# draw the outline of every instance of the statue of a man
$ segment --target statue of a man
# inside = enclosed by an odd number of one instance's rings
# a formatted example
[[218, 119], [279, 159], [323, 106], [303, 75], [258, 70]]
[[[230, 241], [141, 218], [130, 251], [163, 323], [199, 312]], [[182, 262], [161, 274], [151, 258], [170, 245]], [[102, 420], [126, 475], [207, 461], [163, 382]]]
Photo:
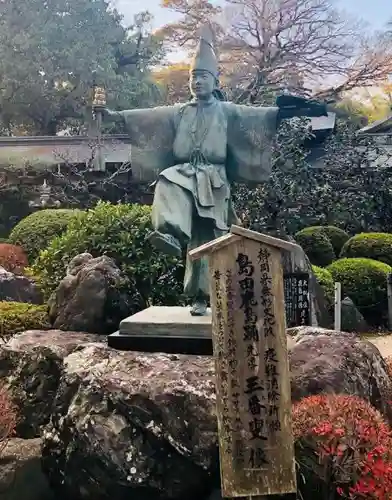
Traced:
[[[294, 116], [325, 115], [325, 107], [316, 104], [310, 113], [305, 100], [297, 99], [302, 105], [292, 105], [289, 96], [284, 107], [255, 107], [239, 105], [223, 101], [218, 90], [218, 63], [213, 47], [211, 30], [207, 27], [202, 32], [190, 72], [190, 87], [193, 98], [189, 103], [146, 109], [138, 109], [119, 111], [101, 110], [105, 120], [120, 121], [124, 123], [132, 145], [131, 158], [133, 175], [139, 175], [144, 180], [156, 180], [152, 214], [153, 231], [149, 236], [149, 241], [158, 249], [167, 254], [181, 256], [184, 246], [189, 250], [214, 239], [228, 232], [230, 225], [238, 221], [231, 203], [231, 182], [263, 182], [268, 178], [271, 168], [272, 141], [280, 120]], [[193, 263], [187, 258], [183, 292], [193, 300], [191, 315], [205, 315], [209, 295], [208, 264], [205, 259]]]

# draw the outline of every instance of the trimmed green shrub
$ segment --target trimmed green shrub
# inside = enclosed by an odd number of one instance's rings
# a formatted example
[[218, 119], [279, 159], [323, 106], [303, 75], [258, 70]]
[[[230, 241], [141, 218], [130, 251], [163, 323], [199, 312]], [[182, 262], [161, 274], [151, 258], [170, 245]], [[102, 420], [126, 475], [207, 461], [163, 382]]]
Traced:
[[17, 333], [32, 329], [45, 330], [49, 329], [50, 327], [47, 309], [47, 305], [35, 305], [27, 303], [0, 301], [0, 338], [8, 338]]
[[324, 292], [324, 295], [328, 305], [328, 309], [332, 307], [334, 303], [334, 281], [332, 275], [328, 269], [323, 268], [316, 266], [312, 266], [313, 272], [318, 282], [321, 286]]
[[300, 245], [307, 255], [311, 263], [317, 266], [324, 267], [330, 264], [336, 257], [332, 244], [325, 232], [321, 228], [315, 227], [308, 227], [296, 233], [295, 238], [296, 242]]
[[75, 209], [45, 209], [33, 213], [20, 221], [12, 230], [8, 239], [8, 242], [22, 247], [31, 262], [37, 257], [40, 251], [45, 249], [53, 238], [60, 235], [65, 231], [69, 223], [82, 211]]
[[361, 233], [350, 238], [342, 248], [341, 257], [356, 258], [368, 258], [380, 261], [392, 266], [392, 234], [388, 233]]
[[374, 325], [382, 324], [386, 317], [387, 313], [387, 285], [386, 287], [387, 274], [392, 271], [392, 267], [384, 263], [365, 258], [343, 258], [333, 263], [327, 268], [330, 272], [335, 282], [340, 282], [342, 286], [342, 297], [349, 296], [368, 322]]
[[333, 248], [336, 256], [338, 257], [344, 245], [350, 238], [349, 234], [343, 230], [337, 227], [333, 226], [314, 226], [314, 229], [320, 229], [324, 232], [331, 242]]
[[123, 272], [126, 279], [123, 285], [130, 297], [134, 306], [134, 311], [142, 309], [152, 304], [175, 305], [179, 303], [182, 297], [184, 268], [182, 260], [164, 255], [157, 251], [146, 241], [146, 237], [151, 230], [151, 207], [141, 205], [115, 204], [101, 202], [94, 208], [82, 213], [70, 223], [66, 232], [52, 241], [46, 250], [42, 251], [30, 270], [37, 280], [46, 298], [54, 291], [65, 274], [67, 265], [72, 258], [81, 253], [88, 252], [95, 257], [105, 254], [112, 258]]

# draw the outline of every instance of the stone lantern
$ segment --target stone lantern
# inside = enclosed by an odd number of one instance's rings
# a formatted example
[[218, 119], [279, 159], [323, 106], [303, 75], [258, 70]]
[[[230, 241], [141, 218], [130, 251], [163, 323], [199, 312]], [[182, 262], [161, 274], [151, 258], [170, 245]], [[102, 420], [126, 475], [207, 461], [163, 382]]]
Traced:
[[53, 200], [51, 197], [51, 188], [46, 179], [44, 179], [43, 183], [39, 189], [40, 194], [38, 200], [34, 201], [30, 201], [29, 206], [36, 209], [53, 208], [58, 208], [62, 203], [58, 200]]

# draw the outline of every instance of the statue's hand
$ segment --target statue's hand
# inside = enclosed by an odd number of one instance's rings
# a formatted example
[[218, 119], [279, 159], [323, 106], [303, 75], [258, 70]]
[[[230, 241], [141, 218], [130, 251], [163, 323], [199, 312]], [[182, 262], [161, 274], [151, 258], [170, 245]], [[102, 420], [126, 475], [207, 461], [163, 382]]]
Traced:
[[103, 122], [112, 123], [119, 122], [123, 122], [123, 117], [120, 112], [114, 111], [115, 110], [111, 110], [105, 105], [93, 105], [93, 113], [95, 117], [99, 117], [101, 118]]
[[98, 104], [100, 105], [93, 105], [92, 110], [95, 116], [97, 113], [101, 113], [103, 115], [109, 114], [108, 113], [108, 108], [104, 105]]
[[116, 115], [104, 105], [94, 105], [92, 109], [93, 113], [94, 118], [100, 117], [104, 122], [112, 122], [117, 120], [118, 119]]

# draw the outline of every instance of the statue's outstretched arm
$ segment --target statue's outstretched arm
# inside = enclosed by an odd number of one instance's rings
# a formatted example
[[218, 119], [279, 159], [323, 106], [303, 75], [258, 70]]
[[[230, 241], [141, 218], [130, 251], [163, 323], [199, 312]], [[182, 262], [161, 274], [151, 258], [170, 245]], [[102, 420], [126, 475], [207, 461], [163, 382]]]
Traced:
[[276, 104], [279, 109], [277, 118], [279, 122], [284, 119], [289, 119], [295, 117], [315, 117], [328, 116], [326, 104], [316, 101], [289, 95], [281, 95], [276, 100]]
[[124, 118], [123, 114], [117, 111], [113, 111], [105, 107], [101, 107], [100, 110], [102, 114], [103, 121], [108, 122], [124, 122]]

